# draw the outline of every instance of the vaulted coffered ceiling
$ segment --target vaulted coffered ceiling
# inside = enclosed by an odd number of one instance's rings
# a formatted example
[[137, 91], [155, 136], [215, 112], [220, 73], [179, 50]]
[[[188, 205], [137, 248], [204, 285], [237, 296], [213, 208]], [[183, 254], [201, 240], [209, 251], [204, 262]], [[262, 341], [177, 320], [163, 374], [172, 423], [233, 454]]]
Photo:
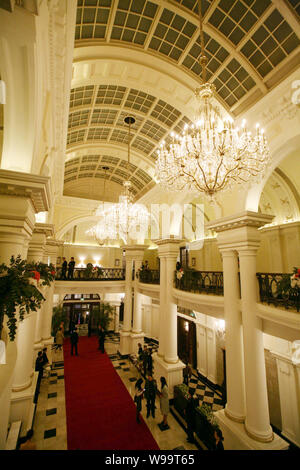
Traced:
[[[110, 182], [115, 183], [120, 191], [122, 182], [127, 178], [125, 164], [127, 157], [128, 130], [123, 118], [129, 114], [135, 116], [131, 142], [133, 171], [132, 178], [134, 193], [137, 198], [155, 184], [154, 165], [157, 147], [162, 139], [166, 139], [171, 130], [178, 132], [193, 118], [193, 89], [201, 82], [199, 59], [200, 52], [198, 6], [198, 0], [78, 0], [72, 87], [71, 91], [67, 148], [67, 164], [65, 170], [65, 193], [75, 195], [77, 186], [95, 184], [94, 198], [103, 198], [103, 189], [96, 195], [97, 181], [103, 180], [103, 158], [115, 158], [116, 164], [111, 162], [109, 176]], [[260, 99], [297, 67], [300, 61], [300, 0], [201, 0], [204, 22], [205, 49], [208, 59], [208, 80], [216, 85], [219, 106], [236, 118]], [[83, 160], [89, 156], [94, 158], [88, 163]], [[81, 188], [81, 197], [89, 197]]]

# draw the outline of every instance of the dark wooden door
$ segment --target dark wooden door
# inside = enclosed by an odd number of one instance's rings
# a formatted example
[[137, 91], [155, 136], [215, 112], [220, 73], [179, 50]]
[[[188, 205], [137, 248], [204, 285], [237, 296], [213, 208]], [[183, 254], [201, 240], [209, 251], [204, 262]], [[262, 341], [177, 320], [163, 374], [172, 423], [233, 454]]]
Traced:
[[178, 345], [178, 357], [184, 362], [188, 362], [195, 370], [197, 367], [196, 341], [196, 326], [194, 322], [185, 319], [181, 317], [178, 317], [177, 323], [178, 329], [177, 327]]
[[184, 269], [188, 268], [189, 262], [189, 256], [188, 249], [185, 247], [181, 247], [180, 250], [180, 262], [183, 269]]

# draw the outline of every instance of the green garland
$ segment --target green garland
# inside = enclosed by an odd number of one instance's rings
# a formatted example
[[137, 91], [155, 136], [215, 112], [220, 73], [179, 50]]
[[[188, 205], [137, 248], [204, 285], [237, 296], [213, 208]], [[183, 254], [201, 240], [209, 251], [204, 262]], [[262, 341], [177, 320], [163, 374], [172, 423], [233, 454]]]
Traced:
[[51, 264], [27, 262], [26, 260], [22, 260], [20, 255], [16, 257], [11, 257], [9, 267], [4, 263], [0, 265], [0, 330], [1, 332], [4, 313], [8, 318], [9, 337], [12, 342], [15, 338], [18, 318], [21, 322], [26, 314], [30, 313], [30, 311], [36, 311], [40, 308], [42, 303], [45, 299], [43, 295], [37, 287], [32, 283], [32, 279], [36, 279], [37, 283], [43, 286], [49, 286], [55, 278], [55, 267]]

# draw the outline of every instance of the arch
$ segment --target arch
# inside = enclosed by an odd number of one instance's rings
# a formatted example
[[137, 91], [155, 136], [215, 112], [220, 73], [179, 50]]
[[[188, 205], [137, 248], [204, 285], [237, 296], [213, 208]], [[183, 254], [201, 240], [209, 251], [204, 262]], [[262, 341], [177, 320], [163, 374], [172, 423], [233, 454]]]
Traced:
[[245, 198], [245, 202], [244, 206], [246, 210], [258, 212], [260, 198], [264, 187], [272, 173], [288, 155], [295, 151], [299, 149], [300, 151], [300, 133], [285, 142], [275, 151], [272, 154], [272, 164], [269, 169], [260, 183], [254, 186], [246, 193]]

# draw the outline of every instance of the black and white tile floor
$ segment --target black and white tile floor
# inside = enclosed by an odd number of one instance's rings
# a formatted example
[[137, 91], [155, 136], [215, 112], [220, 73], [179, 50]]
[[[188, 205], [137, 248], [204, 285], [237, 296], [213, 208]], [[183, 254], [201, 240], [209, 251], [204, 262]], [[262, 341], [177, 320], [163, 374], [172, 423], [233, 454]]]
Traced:
[[[37, 404], [34, 425], [34, 439], [37, 450], [67, 450], [67, 433], [66, 420], [65, 397], [64, 368], [63, 351], [53, 352], [53, 363], [51, 372], [49, 376], [42, 379]], [[180, 449], [192, 450], [198, 448], [193, 444], [186, 443], [186, 433], [174, 417], [170, 414], [168, 418], [170, 429], [166, 431], [160, 431], [157, 420], [148, 419], [144, 416], [147, 410], [143, 409], [142, 414], [151, 432], [161, 449], [169, 450]], [[120, 358], [118, 352], [119, 334], [108, 334], [105, 343], [105, 349], [111, 360], [116, 370], [132, 397], [134, 396], [134, 384], [141, 374], [134, 363], [128, 358]], [[192, 376], [189, 386], [196, 389], [196, 393], [199, 395], [200, 403], [204, 402], [211, 405], [214, 411], [222, 408], [220, 396], [199, 380], [196, 376]], [[157, 342], [145, 339], [145, 343], [155, 351], [159, 348]]]

